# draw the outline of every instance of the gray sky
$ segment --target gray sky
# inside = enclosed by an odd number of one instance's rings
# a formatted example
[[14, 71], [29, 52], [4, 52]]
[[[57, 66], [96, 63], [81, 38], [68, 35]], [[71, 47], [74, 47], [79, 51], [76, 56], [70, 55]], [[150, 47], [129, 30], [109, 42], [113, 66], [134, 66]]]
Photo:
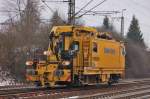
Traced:
[[[150, 31], [149, 33], [150, 29], [150, 12], [149, 14], [150, 6], [150, 0], [107, 0], [107, 1], [95, 9], [93, 10], [100, 11], [106, 11], [106, 10], [110, 11], [114, 10], [113, 11], [119, 10], [120, 12], [122, 9], [126, 9], [125, 14], [124, 12], [125, 18], [125, 33], [127, 32], [133, 15], [135, 15], [138, 20], [139, 20], [139, 24], [141, 28], [141, 30], [144, 36], [145, 41], [149, 46], [150, 48]], [[86, 25], [91, 26], [98, 26], [102, 25], [103, 19], [103, 17], [101, 16], [83, 16], [82, 18], [86, 24]], [[68, 5], [64, 3], [47, 3], [49, 6], [55, 10], [57, 9], [59, 11], [60, 15], [66, 18], [67, 20], [67, 13]], [[86, 4], [86, 3], [91, 0], [76, 0], [76, 11], [77, 11]], [[41, 17], [48, 19], [51, 17], [52, 13], [49, 9], [45, 9], [42, 11], [42, 15]], [[95, 0], [85, 9], [87, 10], [89, 9], [98, 3], [102, 1], [103, 0]], [[114, 20], [113, 23], [116, 27], [119, 32], [120, 30], [120, 21], [118, 20]], [[0, 22], [4, 22], [7, 18], [3, 13], [0, 13]], [[0, 0], [0, 7], [4, 6], [3, 5], [2, 1], [5, 2], [3, 1], [5, 0]], [[121, 16], [121, 14], [115, 14], [111, 17]], [[43, 5], [44, 7], [44, 4]]]

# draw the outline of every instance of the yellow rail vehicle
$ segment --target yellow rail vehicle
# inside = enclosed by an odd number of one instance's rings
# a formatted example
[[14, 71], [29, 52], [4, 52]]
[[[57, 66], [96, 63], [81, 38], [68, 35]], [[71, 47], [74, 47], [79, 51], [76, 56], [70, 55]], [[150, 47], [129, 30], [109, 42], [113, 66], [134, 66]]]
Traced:
[[65, 85], [76, 85], [93, 84], [106, 83], [110, 84], [114, 82], [117, 82], [119, 79], [124, 77], [125, 63], [125, 47], [123, 43], [118, 41], [116, 41], [108, 34], [110, 33], [101, 33], [97, 32], [97, 30], [91, 27], [71, 26], [57, 26], [53, 27], [50, 33], [49, 38], [50, 43], [49, 44], [48, 50], [43, 53], [48, 56], [47, 57], [46, 63], [42, 65], [37, 65], [35, 69], [37, 73], [35, 74], [39, 77], [38, 81], [33, 81], [39, 83], [44, 86]]

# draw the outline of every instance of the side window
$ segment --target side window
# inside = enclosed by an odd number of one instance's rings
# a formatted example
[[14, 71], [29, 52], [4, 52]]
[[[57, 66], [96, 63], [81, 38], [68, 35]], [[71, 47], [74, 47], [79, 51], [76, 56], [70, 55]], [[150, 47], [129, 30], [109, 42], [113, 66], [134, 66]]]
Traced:
[[110, 54], [115, 55], [115, 53], [116, 53], [114, 48], [104, 48], [104, 53], [106, 54]]
[[93, 47], [93, 52], [97, 52], [98, 50], [98, 48], [97, 43], [93, 42], [93, 46], [92, 49]]

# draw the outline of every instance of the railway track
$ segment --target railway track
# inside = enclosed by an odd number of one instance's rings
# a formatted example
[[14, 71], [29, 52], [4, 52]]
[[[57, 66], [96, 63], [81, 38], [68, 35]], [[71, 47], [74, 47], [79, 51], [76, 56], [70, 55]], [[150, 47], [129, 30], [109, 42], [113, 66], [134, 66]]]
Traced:
[[[142, 94], [146, 95], [146, 94], [150, 93], [150, 80], [144, 80], [142, 81], [137, 81], [126, 83], [122, 83], [115, 85], [114, 85], [111, 87], [109, 87], [105, 85], [97, 87], [95, 86], [91, 86], [76, 88], [65, 88], [67, 87], [56, 89], [58, 88], [54, 89], [38, 88], [28, 88], [16, 89], [4, 90], [0, 90], [0, 99], [10, 99], [14, 98], [27, 99], [55, 99], [62, 98], [62, 99], [69, 98], [73, 98], [86, 99], [88, 98], [101, 99], [105, 98], [104, 99], [110, 98], [111, 99], [124, 99], [125, 96], [126, 97], [130, 97], [125, 99], [130, 99], [131, 95], [132, 97], [136, 97], [138, 94], [138, 97], [142, 97]], [[135, 94], [138, 93], [137, 95]], [[123, 95], [124, 97], [122, 97]]]
[[[98, 99], [96, 98], [101, 99], [125, 99], [138, 98], [140, 96], [140, 97], [146, 95], [149, 95], [150, 93], [150, 85], [146, 85], [148, 86], [142, 86], [129, 89], [116, 91], [104, 93], [100, 93], [91, 95], [80, 96], [77, 98], [82, 99], [86, 99], [91, 98]], [[140, 99], [142, 98], [139, 98]]]

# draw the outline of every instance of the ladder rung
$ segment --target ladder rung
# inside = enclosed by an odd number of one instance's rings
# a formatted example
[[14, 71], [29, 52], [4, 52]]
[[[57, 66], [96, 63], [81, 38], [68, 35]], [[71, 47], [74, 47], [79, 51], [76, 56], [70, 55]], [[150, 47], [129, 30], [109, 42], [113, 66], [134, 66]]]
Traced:
[[84, 44], [83, 45], [83, 46], [86, 45], [84, 46], [88, 45], [89, 46], [91, 44], [86, 43]]
[[90, 41], [86, 40], [84, 40], [83, 43], [90, 43]]
[[90, 42], [83, 42], [83, 44], [90, 44]]
[[83, 49], [88, 49], [89, 51], [89, 46], [84, 46]]

